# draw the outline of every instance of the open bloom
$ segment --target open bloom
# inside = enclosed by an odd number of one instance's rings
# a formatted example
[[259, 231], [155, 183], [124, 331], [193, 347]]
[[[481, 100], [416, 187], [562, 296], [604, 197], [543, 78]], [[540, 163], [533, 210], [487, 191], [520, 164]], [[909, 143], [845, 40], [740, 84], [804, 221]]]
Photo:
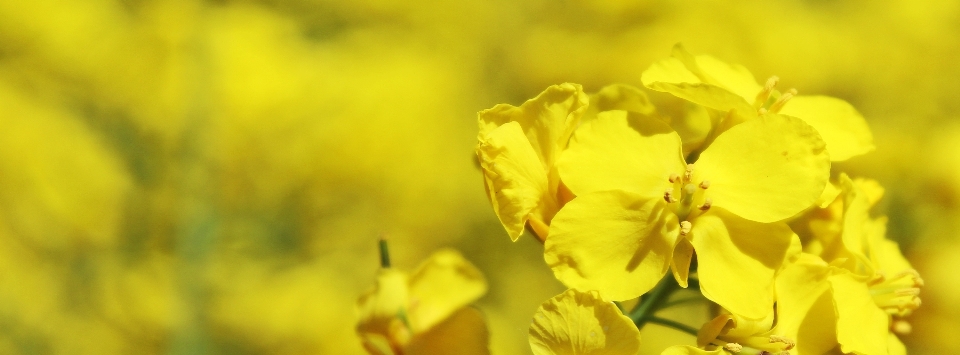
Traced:
[[693, 56], [678, 45], [673, 50], [672, 57], [656, 62], [642, 74], [641, 80], [647, 88], [668, 93], [706, 107], [728, 113], [727, 119], [716, 128], [717, 134], [735, 125], [761, 116], [765, 113], [776, 113], [799, 118], [815, 128], [821, 135], [834, 161], [841, 161], [874, 150], [872, 135], [864, 119], [849, 103], [836, 98], [824, 96], [799, 96], [793, 88], [782, 94], [776, 89], [779, 79], [773, 76], [762, 87], [747, 69], [738, 65], [730, 65], [708, 55]]
[[360, 319], [356, 328], [365, 348], [370, 354], [381, 355], [437, 354], [468, 354], [483, 355], [488, 354], [488, 335], [484, 319], [478, 310], [466, 306], [485, 294], [487, 285], [481, 273], [458, 253], [452, 250], [443, 250], [435, 253], [410, 276], [401, 271], [391, 268], [382, 268], [375, 287], [359, 298], [357, 306]]
[[559, 164], [561, 179], [577, 195], [554, 218], [550, 237], [545, 244], [545, 258], [557, 278], [569, 287], [585, 290], [595, 289], [614, 301], [637, 297], [654, 286], [671, 266], [680, 285], [685, 285], [693, 250], [697, 252], [701, 290], [706, 297], [743, 316], [756, 319], [768, 315], [773, 303], [773, 279], [794, 234], [782, 221], [812, 205], [821, 193], [827, 180], [830, 162], [821, 139], [814, 129], [799, 119], [775, 114], [768, 114], [732, 128], [718, 137], [693, 164], [686, 164], [681, 154], [681, 140], [675, 132], [656, 118], [623, 111], [607, 111], [579, 128]]
[[517, 241], [527, 223], [541, 240], [547, 237], [550, 221], [566, 199], [562, 195], [565, 189], [561, 186], [555, 164], [560, 153], [564, 150], [571, 135], [579, 123], [589, 101], [579, 85], [566, 83], [549, 87], [538, 96], [517, 107], [506, 104], [500, 104], [478, 113], [480, 129], [476, 151], [483, 173], [485, 187], [495, 212], [512, 240]]
[[633, 355], [639, 351], [640, 336], [639, 331], [631, 320], [622, 314], [612, 302], [604, 301], [596, 291], [582, 292], [571, 289], [543, 303], [535, 314], [529, 330], [529, 339], [534, 355]]

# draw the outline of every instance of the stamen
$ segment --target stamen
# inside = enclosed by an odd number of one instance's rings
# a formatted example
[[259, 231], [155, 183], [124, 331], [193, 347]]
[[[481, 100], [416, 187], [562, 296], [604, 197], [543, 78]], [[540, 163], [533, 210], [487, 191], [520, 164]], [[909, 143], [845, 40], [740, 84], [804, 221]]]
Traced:
[[891, 326], [892, 331], [897, 334], [904, 335], [908, 334], [912, 332], [912, 325], [906, 321], [902, 320], [895, 320]]
[[769, 111], [773, 113], [778, 113], [789, 100], [796, 96], [797, 91], [795, 89], [791, 89], [785, 93], [781, 96], [770, 106]]
[[687, 164], [685, 171], [684, 176], [685, 181], [690, 181], [691, 179], [694, 168], [694, 165], [692, 164]]
[[[779, 79], [777, 76], [771, 76], [766, 82], [762, 90], [758, 94], [756, 98], [756, 107], [762, 107], [767, 101], [778, 83]], [[763, 112], [759, 114], [766, 113]]]
[[664, 194], [664, 200], [668, 203], [672, 203], [677, 202], [677, 199], [676, 198], [672, 196], [673, 192], [673, 189], [667, 189]]
[[668, 180], [670, 183], [674, 183], [678, 181], [680, 178], [680, 176], [679, 175], [674, 173], [675, 174], [671, 174]]
[[796, 346], [796, 342], [786, 337], [778, 335], [771, 335], [769, 338], [769, 342], [772, 343], [782, 343], [785, 345], [784, 350], [789, 350], [795, 347]]
[[680, 233], [681, 235], [685, 235], [689, 234], [692, 228], [692, 223], [688, 221], [683, 221], [681, 222], [680, 223]]
[[734, 353], [739, 353], [743, 348], [743, 346], [737, 343], [728, 343], [723, 346], [724, 350], [730, 351]]
[[705, 211], [710, 209], [712, 205], [712, 199], [710, 198], [705, 198], [704, 201], [705, 202], [701, 205], [697, 206], [699, 210]]
[[699, 187], [703, 189], [708, 189], [710, 186], [710, 182], [707, 180], [703, 180], [699, 185]]

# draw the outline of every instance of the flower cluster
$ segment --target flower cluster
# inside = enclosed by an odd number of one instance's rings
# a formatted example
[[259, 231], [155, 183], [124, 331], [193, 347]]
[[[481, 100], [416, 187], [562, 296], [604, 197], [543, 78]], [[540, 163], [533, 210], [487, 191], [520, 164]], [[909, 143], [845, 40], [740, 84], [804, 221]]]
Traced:
[[[480, 112], [477, 153], [490, 201], [507, 234], [515, 241], [527, 230], [544, 244], [544, 261], [569, 290], [543, 304], [534, 316], [529, 335], [534, 354], [636, 354], [639, 348], [639, 329], [649, 321], [697, 334], [697, 344], [673, 346], [662, 354], [905, 354], [896, 334], [911, 330], [904, 317], [920, 305], [919, 291], [923, 281], [902, 256], [896, 243], [885, 237], [885, 218], [871, 216], [871, 210], [884, 193], [877, 182], [831, 171], [831, 164], [873, 151], [872, 133], [861, 115], [848, 102], [832, 97], [799, 95], [795, 89], [781, 91], [775, 76], [760, 84], [747, 69], [705, 55], [693, 56], [677, 45], [671, 57], [654, 63], [642, 75], [643, 86], [664, 97], [654, 104], [644, 89], [615, 84], [589, 96], [578, 84], [555, 85], [518, 107], [502, 104]], [[698, 330], [655, 315], [673, 289], [697, 287], [706, 299], [717, 305], [715, 317]], [[640, 298], [633, 310], [618, 308], [621, 302]]]

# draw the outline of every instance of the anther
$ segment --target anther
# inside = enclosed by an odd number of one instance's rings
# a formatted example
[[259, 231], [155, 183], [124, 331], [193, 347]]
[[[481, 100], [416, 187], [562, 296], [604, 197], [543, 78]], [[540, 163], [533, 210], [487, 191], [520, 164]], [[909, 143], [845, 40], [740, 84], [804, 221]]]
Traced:
[[902, 335], [908, 334], [912, 332], [912, 328], [911, 324], [903, 320], [895, 320], [891, 326], [893, 332]]
[[681, 221], [680, 224], [680, 233], [681, 235], [685, 235], [689, 234], [692, 228], [692, 223], [688, 221]]
[[783, 107], [786, 103], [796, 95], [796, 89], [791, 89], [778, 98], [774, 103], [770, 106], [769, 111], [774, 113], [778, 113]]
[[782, 343], [785, 345], [784, 350], [789, 350], [795, 347], [796, 346], [796, 342], [786, 337], [778, 335], [771, 335], [769, 338], [769, 342], [772, 343]]
[[673, 190], [674, 189], [667, 189], [664, 194], [664, 200], [668, 203], [672, 203], [677, 202], [677, 199], [676, 198], [672, 196]]
[[707, 180], [703, 180], [699, 185], [699, 187], [703, 189], [708, 189], [710, 186], [710, 182]]
[[779, 79], [777, 76], [771, 76], [766, 82], [762, 90], [758, 94], [756, 98], [757, 105], [762, 107], [769, 98], [774, 89], [778, 83]]
[[678, 181], [680, 178], [680, 176], [679, 175], [674, 173], [675, 174], [671, 174], [668, 180], [670, 183], [674, 183]]
[[691, 179], [693, 173], [694, 167], [694, 165], [692, 164], [687, 164], [684, 174], [684, 178], [687, 182], [688, 181]]
[[704, 203], [701, 205], [697, 206], [699, 210], [705, 211], [710, 209], [712, 205], [712, 199], [708, 198], [705, 198]]
[[743, 346], [737, 343], [728, 343], [723, 346], [724, 350], [730, 351], [734, 353], [736, 353], [740, 352], [743, 348]]

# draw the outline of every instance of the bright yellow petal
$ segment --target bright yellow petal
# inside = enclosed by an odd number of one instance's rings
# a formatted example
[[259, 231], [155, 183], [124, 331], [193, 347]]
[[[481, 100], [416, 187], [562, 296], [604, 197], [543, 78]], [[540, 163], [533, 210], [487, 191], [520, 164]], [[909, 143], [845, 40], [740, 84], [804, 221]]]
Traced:
[[548, 190], [547, 176], [535, 152], [524, 135], [519, 124], [515, 122], [511, 122], [494, 129], [481, 139], [477, 151], [490, 200], [496, 214], [507, 231], [512, 240], [516, 241], [522, 233], [530, 213], [542, 203]]
[[404, 354], [417, 355], [489, 355], [489, 333], [483, 315], [476, 309], [469, 307], [465, 307], [458, 310], [449, 317], [426, 332], [415, 336], [405, 350]]
[[832, 161], [843, 161], [855, 156], [864, 154], [874, 149], [873, 136], [865, 120], [855, 108], [845, 101], [836, 98], [824, 96], [796, 96], [789, 101], [779, 113], [799, 118], [815, 128], [819, 132], [826, 144]]
[[[383, 349], [382, 345], [384, 338], [388, 342], [399, 343], [408, 338], [409, 330], [397, 329], [401, 324], [397, 321], [405, 315], [408, 302], [408, 279], [406, 274], [398, 270], [387, 268], [380, 271], [375, 286], [360, 297], [357, 303], [357, 311], [359, 318], [356, 330], [373, 348]], [[397, 336], [402, 332], [405, 336]]]
[[776, 283], [778, 319], [777, 330], [786, 336], [796, 340], [797, 345], [794, 351], [798, 354], [822, 354], [837, 345], [836, 332], [836, 317], [828, 279], [830, 272], [829, 266], [817, 256], [802, 252], [796, 262], [785, 266], [777, 277]]
[[705, 76], [704, 81], [724, 88], [743, 98], [747, 102], [753, 102], [762, 89], [755, 78], [750, 71], [741, 65], [729, 64], [711, 56], [707, 55], [698, 55], [696, 58], [696, 63], [702, 74], [700, 74]]
[[679, 231], [679, 222], [676, 216], [665, 208], [666, 204], [662, 198], [644, 199], [637, 195], [616, 190], [591, 193], [579, 196], [564, 207], [554, 219], [550, 235], [545, 244], [545, 260], [559, 280], [569, 287], [582, 290], [599, 290], [604, 297], [617, 301], [635, 298], [651, 289], [665, 274], [670, 264], [674, 245]]
[[787, 225], [780, 223], [771, 223], [767, 224], [750, 221], [736, 216], [720, 208], [712, 208], [709, 212], [694, 219], [690, 239], [697, 253], [700, 284], [704, 296], [734, 313], [750, 319], [761, 319], [773, 312], [774, 294], [774, 275], [781, 266], [794, 235]]
[[888, 355], [907, 355], [907, 351], [905, 345], [897, 338], [898, 337], [891, 332], [888, 336], [888, 340], [887, 344], [888, 348]]
[[679, 136], [668, 126], [658, 119], [624, 111], [606, 111], [599, 114], [598, 118], [585, 124], [578, 129], [558, 164], [561, 178], [566, 185], [577, 195], [587, 194], [592, 192], [617, 189], [631, 192], [650, 197], [655, 196], [662, 197], [665, 190], [673, 185], [669, 182], [670, 174], [682, 174], [685, 166], [681, 153], [681, 144]]
[[456, 251], [447, 249], [436, 252], [427, 260], [410, 276], [409, 285], [410, 308], [407, 315], [412, 329], [415, 333], [431, 327], [445, 319], [458, 310], [480, 298], [487, 290], [487, 283], [480, 271]]
[[721, 355], [725, 354], [724, 350], [720, 349], [709, 351], [690, 346], [673, 346], [666, 349], [660, 355]]
[[695, 174], [712, 183], [704, 195], [713, 199], [713, 205], [722, 207], [744, 218], [759, 222], [773, 222], [786, 219], [813, 205], [822, 193], [829, 176], [830, 162], [822, 141], [814, 129], [796, 118], [778, 115], [764, 115], [764, 116], [738, 125], [720, 135], [701, 155], [695, 164]]
[[502, 104], [478, 113], [480, 129], [478, 138], [482, 141], [484, 137], [498, 127], [510, 122], [517, 122], [542, 163], [546, 171], [550, 170], [559, 154], [566, 145], [569, 138], [578, 125], [581, 116], [588, 106], [589, 100], [579, 84], [565, 83], [558, 85], [550, 86], [535, 98], [527, 101], [519, 107]]
[[534, 355], [626, 355], [637, 354], [639, 350], [640, 334], [636, 327], [629, 318], [625, 317], [613, 303], [602, 300], [597, 292], [581, 292], [574, 290], [569, 290], [542, 304], [535, 314], [529, 332], [529, 340]]
[[688, 287], [689, 270], [694, 250], [693, 246], [687, 238], [678, 238], [674, 251], [671, 263], [671, 270], [675, 279], [681, 287], [685, 288]]
[[830, 276], [829, 281], [833, 291], [833, 297], [837, 314], [837, 338], [841, 346], [841, 350], [846, 353], [871, 354], [887, 354], [888, 320], [888, 315], [876, 305], [866, 285], [855, 279], [849, 272]]
[[[857, 259], [850, 262], [858, 260], [867, 266], [872, 266], [869, 260], [867, 246], [867, 224], [869, 220], [869, 215], [870, 203], [866, 195], [856, 188], [852, 180], [845, 174], [841, 174], [840, 179], [840, 185], [843, 190], [844, 198], [843, 229], [841, 235], [843, 246], [850, 254], [840, 255], [842, 257], [851, 257]], [[852, 271], [860, 271], [855, 267], [851, 267]], [[866, 274], [871, 275], [873, 270], [869, 270]]]

